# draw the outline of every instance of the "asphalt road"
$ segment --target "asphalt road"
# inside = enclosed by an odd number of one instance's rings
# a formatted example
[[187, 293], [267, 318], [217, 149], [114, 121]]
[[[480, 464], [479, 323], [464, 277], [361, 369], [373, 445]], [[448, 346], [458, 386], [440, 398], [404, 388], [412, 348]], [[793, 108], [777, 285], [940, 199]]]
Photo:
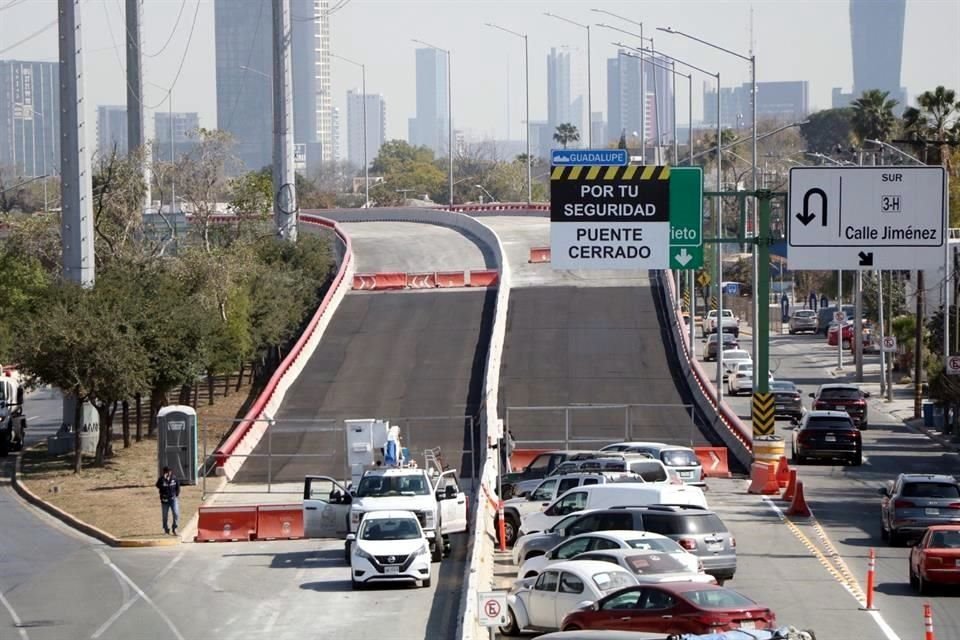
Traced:
[[[960, 456], [944, 450], [924, 436], [909, 430], [902, 421], [903, 414], [890, 415], [891, 409], [910, 405], [902, 401], [889, 404], [879, 398], [877, 383], [868, 377], [865, 388], [871, 391], [869, 430], [863, 433], [865, 464], [858, 468], [824, 462], [797, 467], [805, 486], [806, 497], [822, 529], [863, 589], [865, 585], [869, 548], [875, 548], [877, 557], [876, 607], [895, 635], [882, 635], [877, 630], [871, 637], [905, 640], [922, 637], [922, 603], [932, 603], [937, 638], [960, 638], [960, 591], [945, 591], [922, 598], [910, 588], [907, 575], [908, 547], [890, 547], [880, 540], [878, 488], [901, 473], [945, 473], [960, 475]], [[849, 380], [854, 369], [847, 358], [844, 373], [836, 376], [836, 349], [828, 347], [822, 336], [771, 336], [771, 368], [776, 367], [775, 378], [795, 381], [801, 388], [808, 408], [810, 400], [806, 395], [822, 383]], [[728, 398], [729, 403], [742, 417], [749, 415], [749, 396]], [[793, 433], [787, 421], [779, 421], [777, 432], [785, 438], [788, 457]], [[867, 354], [865, 362], [869, 364], [880, 356]], [[815, 620], [816, 609], [803, 614]], [[859, 612], [851, 611], [850, 615], [856, 617]]]
[[357, 273], [365, 273], [383, 271], [400, 271], [410, 273], [495, 268], [491, 251], [471, 237], [453, 229], [434, 225], [398, 222], [343, 223], [343, 228], [350, 237], [355, 254]]
[[26, 394], [24, 401], [24, 414], [27, 418], [27, 430], [25, 436], [26, 446], [30, 446], [46, 439], [47, 435], [53, 435], [58, 431], [62, 422], [62, 395], [59, 390], [49, 387], [41, 387]]

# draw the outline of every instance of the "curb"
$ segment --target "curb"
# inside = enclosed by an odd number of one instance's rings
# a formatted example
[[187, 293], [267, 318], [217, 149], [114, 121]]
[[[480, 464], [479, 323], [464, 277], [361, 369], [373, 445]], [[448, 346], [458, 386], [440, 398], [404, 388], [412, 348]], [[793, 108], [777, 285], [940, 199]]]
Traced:
[[925, 436], [945, 449], [954, 452], [960, 452], [960, 444], [951, 441], [950, 437], [936, 430], [925, 427], [922, 418], [911, 418], [904, 419], [900, 418], [905, 426], [911, 431]]
[[32, 505], [44, 511], [70, 527], [86, 535], [94, 538], [112, 547], [125, 548], [159, 547], [179, 545], [181, 539], [173, 537], [162, 539], [135, 539], [117, 538], [104, 531], [77, 518], [71, 514], [48, 502], [39, 497], [23, 484], [19, 479], [22, 458], [17, 456], [10, 481], [18, 495]]

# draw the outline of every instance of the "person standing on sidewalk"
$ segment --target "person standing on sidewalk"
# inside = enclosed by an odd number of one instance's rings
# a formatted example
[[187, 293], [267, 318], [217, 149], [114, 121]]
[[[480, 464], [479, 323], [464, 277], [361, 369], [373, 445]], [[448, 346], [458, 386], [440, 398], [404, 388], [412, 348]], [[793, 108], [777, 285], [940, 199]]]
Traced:
[[180, 483], [169, 467], [164, 467], [161, 475], [156, 482], [155, 486], [158, 490], [161, 504], [163, 529], [165, 534], [170, 534], [171, 531], [168, 525], [169, 514], [172, 510], [172, 531], [173, 535], [177, 535], [178, 524], [180, 512], [179, 507]]

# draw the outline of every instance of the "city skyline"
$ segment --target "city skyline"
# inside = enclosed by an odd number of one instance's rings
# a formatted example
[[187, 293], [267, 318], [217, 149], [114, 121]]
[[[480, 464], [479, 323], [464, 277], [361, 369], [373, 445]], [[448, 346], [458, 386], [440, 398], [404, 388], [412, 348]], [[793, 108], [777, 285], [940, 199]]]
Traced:
[[[388, 97], [395, 117], [387, 124], [387, 138], [407, 138], [407, 119], [415, 114], [414, 36], [453, 49], [453, 92], [455, 125], [474, 137], [519, 138], [523, 127], [523, 98], [522, 50], [508, 45], [489, 48], [492, 41], [482, 23], [493, 18], [530, 32], [531, 66], [531, 120], [546, 120], [546, 55], [551, 47], [571, 46], [571, 68], [585, 67], [583, 31], [541, 15], [550, 10], [589, 24], [597, 20], [585, 7], [572, 3], [514, 2], [509, 20], [498, 14], [497, 5], [462, 0], [454, 3], [414, 2], [401, 9], [387, 3], [356, 0], [330, 19], [330, 51], [367, 63], [368, 87]], [[754, 25], [759, 81], [808, 80], [810, 110], [830, 108], [832, 88], [854, 86], [848, 1], [838, 0], [818, 3], [816, 13], [806, 10], [801, 2], [778, 3], [776, 7], [754, 2]], [[147, 3], [144, 11], [145, 91], [145, 102], [150, 109], [166, 109], [166, 92], [175, 77], [174, 110], [197, 111], [204, 126], [216, 125], [213, 1], [203, 0], [198, 4], [188, 3], [182, 24], [172, 33], [175, 11]], [[930, 58], [960, 59], [960, 43], [950, 36], [950, 26], [960, 20], [960, 8], [954, 3], [908, 0], [904, 25], [904, 51], [901, 80], [911, 97], [938, 84], [957, 87], [960, 76], [954, 66], [925, 64]], [[749, 51], [750, 2], [687, 2], [683, 11], [676, 11], [676, 3], [648, 2], [639, 10], [624, 2], [599, 2], [595, 5], [656, 26], [672, 25], [741, 52]], [[87, 121], [95, 121], [97, 104], [124, 104], [122, 13], [102, 11], [96, 4], [84, 10], [85, 60], [99, 72], [87, 76]], [[735, 87], [750, 79], [747, 65], [679, 37], [653, 32], [659, 49], [722, 72], [724, 86]], [[22, 38], [12, 33], [0, 34], [0, 51], [5, 59], [53, 60], [57, 57], [55, 27], [12, 47]], [[3, 19], [18, 24], [17, 34], [35, 32], [55, 18], [55, 2], [38, 3], [32, 12], [20, 4], [4, 12]], [[606, 92], [605, 61], [616, 51], [596, 29], [593, 41], [593, 111], [601, 110]], [[356, 84], [355, 70], [334, 59], [330, 69], [333, 103], [344, 113], [346, 90]], [[432, 24], [447, 24], [449, 36], [433, 35], [420, 18], [429, 10]], [[694, 114], [702, 113], [702, 78], [694, 83]], [[188, 27], [196, 13], [196, 33], [187, 49]], [[808, 47], [810, 29], [815, 29], [822, 46]], [[678, 86], [678, 99], [686, 101], [686, 88]], [[687, 111], [681, 108], [679, 121], [685, 125]], [[687, 16], [697, 14], [696, 25]]]

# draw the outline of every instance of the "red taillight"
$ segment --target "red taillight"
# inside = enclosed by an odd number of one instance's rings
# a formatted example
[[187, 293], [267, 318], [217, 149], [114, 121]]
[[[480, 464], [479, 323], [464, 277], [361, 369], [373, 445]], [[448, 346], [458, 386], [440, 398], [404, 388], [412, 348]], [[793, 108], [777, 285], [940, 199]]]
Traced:
[[714, 615], [701, 615], [696, 618], [697, 622], [705, 626], [712, 627], [726, 627], [730, 623], [729, 619], [717, 617]]
[[900, 508], [913, 508], [916, 506], [912, 501], [900, 499], [895, 501], [894, 502], [894, 507], [899, 509]]
[[813, 439], [813, 433], [806, 431], [801, 431], [798, 435], [798, 441], [802, 443], [806, 443]]
[[678, 542], [680, 546], [686, 550], [695, 550], [697, 547], [696, 541], [692, 539], [681, 538]]
[[960, 502], [955, 502], [957, 503], [952, 503], [946, 506], [946, 508], [953, 509], [960, 509]]

